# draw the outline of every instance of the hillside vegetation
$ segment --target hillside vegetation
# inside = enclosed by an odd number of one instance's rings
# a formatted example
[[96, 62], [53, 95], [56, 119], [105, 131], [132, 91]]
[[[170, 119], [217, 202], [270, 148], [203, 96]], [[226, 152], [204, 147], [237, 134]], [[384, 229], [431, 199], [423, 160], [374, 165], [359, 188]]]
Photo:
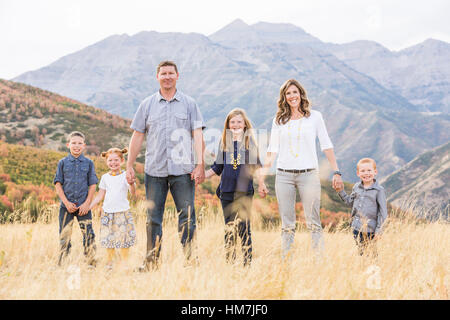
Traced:
[[101, 152], [113, 146], [124, 147], [128, 145], [131, 136], [130, 121], [102, 110], [86, 105], [74, 100], [43, 90], [28, 85], [0, 79], [0, 139], [7, 143], [31, 146], [54, 150], [66, 151], [66, 135], [75, 130], [85, 133], [87, 146], [86, 153], [97, 155]]

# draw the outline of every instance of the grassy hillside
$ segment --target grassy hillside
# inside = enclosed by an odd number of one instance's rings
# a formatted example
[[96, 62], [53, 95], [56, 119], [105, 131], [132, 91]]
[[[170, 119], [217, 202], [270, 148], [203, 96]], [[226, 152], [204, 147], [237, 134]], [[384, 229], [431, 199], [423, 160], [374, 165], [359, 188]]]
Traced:
[[0, 139], [7, 143], [31, 146], [54, 150], [65, 151], [66, 137], [69, 132], [77, 130], [83, 132], [86, 136], [86, 142], [87, 146], [86, 153], [96, 155], [112, 146], [123, 147], [127, 146], [131, 137], [130, 120], [125, 119], [79, 102], [53, 93], [20, 83], [0, 79]]
[[[0, 222], [5, 222], [10, 220], [10, 215], [15, 212], [20, 216], [24, 213], [34, 221], [46, 206], [57, 203], [59, 201], [54, 189], [53, 182], [58, 161], [63, 157], [67, 156], [67, 152], [56, 151], [27, 146], [8, 144], [0, 141]], [[104, 160], [97, 156], [87, 156], [93, 160], [96, 169], [96, 173], [99, 179], [108, 169]], [[137, 176], [139, 180], [138, 185], [138, 195], [143, 198], [143, 165], [137, 162], [136, 167]]]

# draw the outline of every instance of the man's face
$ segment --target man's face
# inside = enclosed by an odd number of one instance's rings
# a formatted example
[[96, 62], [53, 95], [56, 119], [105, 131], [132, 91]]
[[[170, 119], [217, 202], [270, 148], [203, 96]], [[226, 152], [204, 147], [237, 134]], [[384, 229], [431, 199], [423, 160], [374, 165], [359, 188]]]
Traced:
[[157, 75], [157, 80], [158, 80], [160, 84], [160, 88], [166, 90], [174, 89], [176, 87], [176, 83], [179, 77], [179, 75], [176, 71], [174, 66], [165, 66], [161, 67], [158, 74]]

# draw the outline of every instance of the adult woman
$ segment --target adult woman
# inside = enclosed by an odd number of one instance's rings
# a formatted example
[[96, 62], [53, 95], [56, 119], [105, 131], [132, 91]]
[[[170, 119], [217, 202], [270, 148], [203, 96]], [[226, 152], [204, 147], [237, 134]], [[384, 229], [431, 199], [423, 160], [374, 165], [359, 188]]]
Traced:
[[307, 227], [311, 232], [313, 249], [319, 249], [323, 248], [322, 228], [320, 220], [320, 194], [321, 190], [318, 169], [318, 162], [316, 150], [316, 138], [319, 138], [320, 145], [334, 171], [333, 180], [333, 187], [340, 186], [342, 182], [331, 142], [328, 135], [321, 113], [310, 109], [310, 103], [307, 97], [306, 91], [298, 81], [290, 79], [281, 86], [278, 104], [278, 110], [272, 124], [271, 137], [263, 173], [261, 176], [258, 191], [261, 197], [265, 197], [268, 191], [264, 183], [264, 177], [278, 153], [275, 189], [282, 222], [282, 248], [283, 258], [287, 254], [294, 239], [296, 224], [295, 206], [296, 198], [296, 189], [298, 189], [303, 205]]

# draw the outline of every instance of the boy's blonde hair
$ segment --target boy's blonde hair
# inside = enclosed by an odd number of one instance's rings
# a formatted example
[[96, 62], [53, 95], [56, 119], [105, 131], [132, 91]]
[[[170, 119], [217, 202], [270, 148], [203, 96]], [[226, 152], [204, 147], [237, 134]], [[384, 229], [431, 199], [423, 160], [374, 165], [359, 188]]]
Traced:
[[359, 171], [359, 166], [362, 164], [366, 163], [370, 163], [372, 164], [374, 169], [376, 170], [376, 164], [375, 160], [374, 160], [371, 158], [363, 158], [359, 160], [357, 164], [357, 171]]
[[67, 142], [71, 142], [70, 141], [72, 138], [77, 136], [82, 138], [85, 142], [86, 138], [85, 140], [85, 135], [82, 133], [78, 131], [74, 131], [70, 133], [67, 137]]
[[101, 153], [101, 157], [106, 159], [107, 160], [110, 154], [114, 153], [118, 155], [121, 159], [121, 160], [125, 160], [124, 157], [124, 153], [125, 155], [128, 151], [125, 147], [124, 149], [114, 148], [110, 148], [108, 151], [104, 152]]

